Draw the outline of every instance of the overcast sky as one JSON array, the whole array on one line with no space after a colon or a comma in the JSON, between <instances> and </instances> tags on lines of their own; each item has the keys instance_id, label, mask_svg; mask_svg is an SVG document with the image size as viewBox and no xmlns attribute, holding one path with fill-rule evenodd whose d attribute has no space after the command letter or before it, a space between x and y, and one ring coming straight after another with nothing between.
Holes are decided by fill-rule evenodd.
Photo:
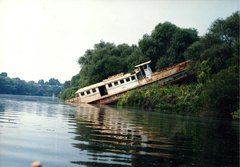
<instances>
[{"instance_id":1,"label":"overcast sky","mask_svg":"<svg viewBox=\"0 0 240 167\"><path fill-rule=\"evenodd\" d=\"M80 67L77 62L78 58L83 55L87 49L92 49L94 45L102 40L106 42L111 42L117 45L124 43L131 45L137 44L144 34L150 34L156 25L168 21L177 26L183 28L196 28L200 36L204 35L212 22L218 18L225 18L231 15L239 9L239 0L220 0L222 1L208 0L204 1L200 0L153 0L86 0L9 0L0 0L0 72L7 72L10 78L18 77L28 82L32 80L36 82L40 79L47 81L51 78L58 79L62 84L80 71Z\"/></svg>"}]
</instances>

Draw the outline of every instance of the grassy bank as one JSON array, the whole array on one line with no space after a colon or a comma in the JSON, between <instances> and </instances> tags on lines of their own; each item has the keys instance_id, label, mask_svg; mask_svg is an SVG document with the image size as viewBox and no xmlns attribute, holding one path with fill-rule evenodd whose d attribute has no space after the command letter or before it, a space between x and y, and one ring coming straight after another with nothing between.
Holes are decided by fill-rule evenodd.
<instances>
[{"instance_id":1,"label":"grassy bank","mask_svg":"<svg viewBox=\"0 0 240 167\"><path fill-rule=\"evenodd\" d=\"M141 89L137 89L129 92L124 97L120 98L117 104L119 106L125 106L132 107L141 108L145 110L153 110L163 112L185 114L191 114L201 116L209 116L221 118L234 119L239 119L239 110L237 106L240 104L236 101L234 105L234 108L230 109L219 109L215 105L216 109L209 107L209 102L211 105L213 100L218 100L217 98L211 99L212 98L201 84L197 84L181 85L168 85L164 87L156 84L151 85ZM225 91L226 96L228 95ZM234 96L231 97L234 98ZM233 101L235 100L231 99Z\"/></svg>"},{"instance_id":2,"label":"grassy bank","mask_svg":"<svg viewBox=\"0 0 240 167\"><path fill-rule=\"evenodd\" d=\"M125 97L120 98L117 104L119 106L128 106L140 108L150 110L155 109L160 110L166 112L175 112L182 113L193 112L197 112L196 108L199 108L199 104L201 100L199 100L198 89L198 85L196 84L184 85L168 85L164 87L161 86L157 84L154 84L141 89L136 89L132 91L129 91L125 96Z\"/></svg>"}]
</instances>

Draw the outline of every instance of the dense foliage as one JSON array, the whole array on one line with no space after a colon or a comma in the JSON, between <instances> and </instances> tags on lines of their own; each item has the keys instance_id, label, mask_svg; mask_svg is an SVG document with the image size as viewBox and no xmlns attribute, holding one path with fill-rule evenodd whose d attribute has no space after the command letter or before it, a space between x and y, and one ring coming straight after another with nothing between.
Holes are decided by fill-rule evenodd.
<instances>
[{"instance_id":1,"label":"dense foliage","mask_svg":"<svg viewBox=\"0 0 240 167\"><path fill-rule=\"evenodd\" d=\"M199 114L203 114L215 116L223 118L231 118L231 117L239 119L239 40L239 12L235 12L229 17L224 20L222 19L216 19L210 27L208 32L196 42L189 46L184 53L185 59L191 59L187 72L196 76L198 83L185 86L179 86L173 85L162 88L151 88L131 91L123 98L119 100L118 104L119 106L126 105L148 108L158 108L163 111L166 110L170 112L194 112ZM152 96L143 94L148 92L153 89ZM194 90L190 91L188 86L192 87L195 85ZM185 94L179 94L183 88L184 87ZM136 96L140 97L141 96L135 94L142 94L140 99L136 100ZM180 99L189 99L182 101ZM140 93L135 93L140 90ZM165 94L161 93L165 91Z\"/></svg>"},{"instance_id":2,"label":"dense foliage","mask_svg":"<svg viewBox=\"0 0 240 167\"><path fill-rule=\"evenodd\" d=\"M132 65L133 61L135 63L141 63L147 60L149 60L148 58L143 56L138 50L137 46L134 45L130 46L127 44L123 44L116 46L112 43L106 43L102 40L99 44L95 44L93 50L87 50L83 56L79 58L78 62L81 66L79 85L81 87L87 86L95 83L100 82L104 79L108 78L109 76L124 72L124 73L131 72L132 68L128 68Z\"/></svg>"},{"instance_id":3,"label":"dense foliage","mask_svg":"<svg viewBox=\"0 0 240 167\"><path fill-rule=\"evenodd\" d=\"M206 84L204 86L202 96L206 96L203 100L204 105L209 111L214 112L214 115L225 118L230 117L233 111L237 111L239 107L239 70L238 66L233 66L226 69L222 70L218 73L214 75L211 79L207 80Z\"/></svg>"},{"instance_id":4,"label":"dense foliage","mask_svg":"<svg viewBox=\"0 0 240 167\"><path fill-rule=\"evenodd\" d=\"M233 65L238 65L239 61L239 12L235 12L229 17L224 20L222 19L218 19L213 22L209 29L209 32L204 35L200 40L194 43L189 47L187 49L184 53L185 59L192 59L191 65L187 72L192 73L199 75L203 72L205 73L200 66L207 61L207 66L209 67L210 71L209 75L219 72L221 70Z\"/></svg>"},{"instance_id":5,"label":"dense foliage","mask_svg":"<svg viewBox=\"0 0 240 167\"><path fill-rule=\"evenodd\" d=\"M155 70L159 70L173 65L181 62L185 61L184 53L187 48L193 43L199 40L198 34L196 29L182 29L173 24L169 22L165 22L164 24L160 23L156 26L151 35L146 34L144 35L142 40L139 41L139 47L141 51L145 56L149 57L152 61L151 65L154 71Z\"/></svg>"},{"instance_id":6,"label":"dense foliage","mask_svg":"<svg viewBox=\"0 0 240 167\"><path fill-rule=\"evenodd\" d=\"M0 75L0 94L7 94L26 95L32 95L41 96L45 95L46 96L51 96L54 92L57 96L60 93L61 89L55 87L51 87L51 85L57 86L56 85L60 86L61 85L58 79L51 78L50 80L46 82L45 83L43 79L39 80L37 84L33 81L25 82L27 81L22 80L19 78L9 78L6 72L2 72ZM43 86L38 86L41 85Z\"/></svg>"},{"instance_id":7,"label":"dense foliage","mask_svg":"<svg viewBox=\"0 0 240 167\"><path fill-rule=\"evenodd\" d=\"M165 23L157 25L151 35L144 35L143 38L139 42L139 48L135 45L130 46L127 44L121 44L117 46L112 43L107 43L102 40L97 44L94 45L94 49L88 49L83 56L79 58L78 62L81 67L80 73L72 77L71 81L66 81L64 84L64 91L58 96L63 99L76 97L76 95L72 94L72 90L76 90L76 87L81 88L101 81L108 78L108 77L122 72L127 73L133 73L135 65L145 62L151 59L153 68L154 70L157 62L156 70L167 67L171 65L179 63L185 60L183 53L187 48L187 47L200 38L197 35L197 31L194 29L183 29L176 26L166 21ZM72 95L63 95L68 94L67 92Z\"/></svg>"},{"instance_id":8,"label":"dense foliage","mask_svg":"<svg viewBox=\"0 0 240 167\"><path fill-rule=\"evenodd\" d=\"M161 111L185 113L191 112L197 107L198 103L198 94L196 91L197 84L185 85L168 85L163 87L157 84L145 87L141 89L136 89L132 91L127 92L127 94L123 97L119 99L118 104L120 106L127 106L140 107L148 110L157 109Z\"/></svg>"},{"instance_id":9,"label":"dense foliage","mask_svg":"<svg viewBox=\"0 0 240 167\"><path fill-rule=\"evenodd\" d=\"M126 73L133 72L133 66L152 59L151 66L153 71L162 69L187 60L191 60L186 72L194 77L190 85L170 86L163 88L155 86L153 88L137 90L130 92L117 103L121 106L126 104L145 108L157 108L165 111L184 112L189 111L197 113L212 115L227 118L233 115L235 118L239 116L239 62L239 10L225 19L216 19L210 26L207 33L203 36L199 37L196 29L192 28L186 29L180 28L169 22L159 23L152 32L151 35L145 34L138 44L140 46L123 44L116 46L112 43L106 43L102 41L98 44L94 44L94 49L87 50L84 55L79 58L78 62L81 67L80 73L74 76L71 81L66 81L64 85L66 89L59 97L65 99L75 97L73 90L93 84L101 81L109 76L122 72ZM149 95L145 94L150 91Z\"/></svg>"}]
</instances>

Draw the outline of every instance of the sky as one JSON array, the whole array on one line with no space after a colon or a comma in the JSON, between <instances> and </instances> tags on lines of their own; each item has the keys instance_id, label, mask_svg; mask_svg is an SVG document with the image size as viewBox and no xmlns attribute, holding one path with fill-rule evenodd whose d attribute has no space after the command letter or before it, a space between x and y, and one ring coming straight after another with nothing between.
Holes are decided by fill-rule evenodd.
<instances>
[{"instance_id":1,"label":"sky","mask_svg":"<svg viewBox=\"0 0 240 167\"><path fill-rule=\"evenodd\" d=\"M203 36L207 31L212 22L219 18L225 19L238 10L240 1L236 0L170 0L70 0L0 0L0 72L8 72L8 77L13 78L17 77L28 82L33 81L37 82L42 78L45 82L52 78L58 79L62 83L70 79L80 71L80 66L77 62L79 57L83 56L87 49L93 49L94 44L98 43L102 40L117 45L125 43L129 45L135 44L138 45L138 41L141 40L144 34L150 34L157 24L166 22L167 21L181 28L196 28L199 36Z\"/></svg>"}]
</instances>

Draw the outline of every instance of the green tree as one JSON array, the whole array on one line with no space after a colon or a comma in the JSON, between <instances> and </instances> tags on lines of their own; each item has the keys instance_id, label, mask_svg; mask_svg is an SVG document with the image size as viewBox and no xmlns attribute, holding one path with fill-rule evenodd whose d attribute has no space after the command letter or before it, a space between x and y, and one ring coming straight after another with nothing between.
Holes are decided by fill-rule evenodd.
<instances>
[{"instance_id":1,"label":"green tree","mask_svg":"<svg viewBox=\"0 0 240 167\"><path fill-rule=\"evenodd\" d=\"M0 75L0 76L7 77L8 74L6 72L2 72Z\"/></svg>"},{"instance_id":2,"label":"green tree","mask_svg":"<svg viewBox=\"0 0 240 167\"><path fill-rule=\"evenodd\" d=\"M149 57L152 61L152 66L153 70L159 70L163 68L168 67L181 62L185 61L184 52L192 43L199 40L196 29L182 29L173 24L169 22L164 22L166 23L159 23L152 32L153 33L150 35L144 34L143 39L139 41L139 47L141 51L145 56Z\"/></svg>"},{"instance_id":3,"label":"green tree","mask_svg":"<svg viewBox=\"0 0 240 167\"><path fill-rule=\"evenodd\" d=\"M79 63L81 67L80 74L79 85L77 86L82 87L90 85L88 84L93 84L107 78L112 75L114 75L121 72L125 72L125 74L128 70L128 66L127 61L126 61L131 54L136 50L138 49L136 45L129 46L128 44L121 44L117 46L114 45L116 44L111 43L107 43L102 40L101 39L100 43L94 45L94 49L92 50L87 50L83 56L78 59L78 63ZM73 87L73 85L70 86Z\"/></svg>"},{"instance_id":4,"label":"green tree","mask_svg":"<svg viewBox=\"0 0 240 167\"><path fill-rule=\"evenodd\" d=\"M208 63L211 69L212 74L213 73L216 73L220 71L221 69L225 69L227 64L227 59L231 58L232 56L231 51L232 47L225 43L221 44L218 44L214 45L208 49L203 52L200 57L200 61L204 61L208 59L209 59Z\"/></svg>"},{"instance_id":5,"label":"green tree","mask_svg":"<svg viewBox=\"0 0 240 167\"><path fill-rule=\"evenodd\" d=\"M39 85L44 85L44 80L42 79L41 78L38 82Z\"/></svg>"},{"instance_id":6,"label":"green tree","mask_svg":"<svg viewBox=\"0 0 240 167\"><path fill-rule=\"evenodd\" d=\"M92 65L89 70L89 82L90 84L94 84L94 83L102 81L103 79L107 79L109 76L114 75L118 73L124 72L125 70L123 64L124 63L121 58L114 56L105 55L102 59L97 61L96 63L92 64Z\"/></svg>"},{"instance_id":7,"label":"green tree","mask_svg":"<svg viewBox=\"0 0 240 167\"><path fill-rule=\"evenodd\" d=\"M12 79L13 83L13 89L11 91L12 94L17 94L22 95L26 94L26 81L22 80L19 78L14 78Z\"/></svg>"},{"instance_id":8,"label":"green tree","mask_svg":"<svg viewBox=\"0 0 240 167\"><path fill-rule=\"evenodd\" d=\"M64 89L70 88L70 82L72 81L65 81L64 84Z\"/></svg>"},{"instance_id":9,"label":"green tree","mask_svg":"<svg viewBox=\"0 0 240 167\"><path fill-rule=\"evenodd\" d=\"M11 82L10 78L2 76L1 74L0 77L0 93L3 94L9 94L11 91L11 85L10 80Z\"/></svg>"},{"instance_id":10,"label":"green tree","mask_svg":"<svg viewBox=\"0 0 240 167\"><path fill-rule=\"evenodd\" d=\"M239 36L239 11L238 11L236 12L235 12L230 16L224 20L225 19L218 19L214 21L211 25L209 29L209 34L210 34L214 37L218 38L221 42L226 43L230 44L228 45L232 45L235 43Z\"/></svg>"},{"instance_id":11,"label":"green tree","mask_svg":"<svg viewBox=\"0 0 240 167\"><path fill-rule=\"evenodd\" d=\"M239 108L239 66L233 66L226 69L225 69L214 75L212 79L208 80L204 86L204 96L205 94L204 106L210 110L208 111L215 112L214 114L220 117L227 118L231 118L231 113L235 111Z\"/></svg>"},{"instance_id":12,"label":"green tree","mask_svg":"<svg viewBox=\"0 0 240 167\"><path fill-rule=\"evenodd\" d=\"M33 95L42 96L43 94L41 91L39 86L33 81L29 81L27 84L26 93L28 95Z\"/></svg>"},{"instance_id":13,"label":"green tree","mask_svg":"<svg viewBox=\"0 0 240 167\"><path fill-rule=\"evenodd\" d=\"M75 74L77 75L73 76L70 82L70 87L78 87L79 86L80 74Z\"/></svg>"},{"instance_id":14,"label":"green tree","mask_svg":"<svg viewBox=\"0 0 240 167\"><path fill-rule=\"evenodd\" d=\"M51 85L60 85L60 84L59 80L54 78L50 78L48 84Z\"/></svg>"},{"instance_id":15,"label":"green tree","mask_svg":"<svg viewBox=\"0 0 240 167\"><path fill-rule=\"evenodd\" d=\"M90 64L90 63L92 59L93 55L93 53L94 51L89 49L87 50L86 50L84 55L80 57L79 56L78 62L82 68L85 64L86 65Z\"/></svg>"},{"instance_id":16,"label":"green tree","mask_svg":"<svg viewBox=\"0 0 240 167\"><path fill-rule=\"evenodd\" d=\"M202 40L195 42L187 48L185 52L184 51L184 56L186 60L191 60L188 67L186 71L187 71L188 74L193 75L191 74L196 74L198 70L200 62L199 64L198 60L200 59L200 55L204 52L204 47L201 41Z\"/></svg>"},{"instance_id":17,"label":"green tree","mask_svg":"<svg viewBox=\"0 0 240 167\"><path fill-rule=\"evenodd\" d=\"M198 74L202 73L200 64L204 61L208 60L208 65L211 70L211 74L214 74L233 65L238 64L239 60L239 10L232 15L224 20L220 19L215 20L210 26L209 31L199 40L201 41L196 42L189 47L187 49L184 53L185 59L190 59L192 60L187 70L189 74Z\"/></svg>"},{"instance_id":18,"label":"green tree","mask_svg":"<svg viewBox=\"0 0 240 167\"><path fill-rule=\"evenodd\" d=\"M37 85L34 81L25 82L27 81L22 80L19 78L11 78L0 75L0 94L8 94L27 95L33 95L42 96L43 94L48 95L46 94L50 95L55 91L56 87L50 87L44 92L38 84L42 84L43 86L44 82L43 80L39 80ZM59 82L57 79L54 79L49 82L55 81L56 82L54 85ZM59 93L58 91L54 93ZM60 85L62 84L57 84Z\"/></svg>"},{"instance_id":19,"label":"green tree","mask_svg":"<svg viewBox=\"0 0 240 167\"><path fill-rule=\"evenodd\" d=\"M139 50L135 50L135 51L131 53L132 54L128 56L126 60L127 65L128 69L127 73L128 72L131 73L133 72L136 65L143 63L150 60L149 58L142 54L143 53Z\"/></svg>"}]
</instances>

